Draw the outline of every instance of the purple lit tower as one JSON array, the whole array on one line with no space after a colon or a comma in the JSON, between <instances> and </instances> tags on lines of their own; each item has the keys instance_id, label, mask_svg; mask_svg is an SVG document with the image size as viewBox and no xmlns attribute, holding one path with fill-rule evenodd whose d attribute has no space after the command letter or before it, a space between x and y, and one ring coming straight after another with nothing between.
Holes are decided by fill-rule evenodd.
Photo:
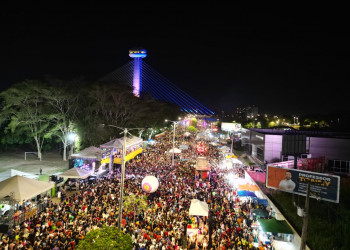
<instances>
[{"instance_id":1,"label":"purple lit tower","mask_svg":"<svg viewBox=\"0 0 350 250\"><path fill-rule=\"evenodd\" d=\"M147 50L138 48L136 49L129 50L129 56L134 59L134 63L133 82L133 92L134 96L140 97L140 96L142 89L142 58L145 58L147 55Z\"/></svg>"}]
</instances>

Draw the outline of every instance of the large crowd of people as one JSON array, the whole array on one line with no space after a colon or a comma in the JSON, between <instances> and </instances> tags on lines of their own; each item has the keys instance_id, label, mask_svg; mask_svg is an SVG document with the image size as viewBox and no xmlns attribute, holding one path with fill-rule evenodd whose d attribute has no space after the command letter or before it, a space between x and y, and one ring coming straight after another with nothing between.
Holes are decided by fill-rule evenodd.
<instances>
[{"instance_id":1,"label":"large crowd of people","mask_svg":"<svg viewBox=\"0 0 350 250\"><path fill-rule=\"evenodd\" d=\"M194 163L198 154L195 147L195 138L183 137L183 131L178 133L176 140L178 144L187 144L189 148L176 157L173 166L171 154L167 153L172 147L172 134L166 135L158 139L154 145L148 148L141 154L126 164L124 192L125 197L132 195L140 196L147 195L147 205L145 209L134 207L124 207L122 214L122 229L125 234L130 234L133 242L133 247L140 250L147 249L157 250L176 249L213 249L217 250L232 249L270 249L270 245L259 242L256 231L252 226L255 219L250 213L251 209L255 208L256 204L249 200L243 201L236 194L236 189L226 181L225 174L230 171L238 175L244 175L242 167L224 171L216 166L221 156L217 148L203 141L208 150L202 155L208 158L212 168L207 178L202 179L195 169ZM17 249L75 249L81 240L92 230L100 228L104 225L118 227L120 186L120 169L116 168L114 172L100 178L94 183L82 182L78 191L71 194L65 192L65 186L62 187L61 202L50 202L46 209L8 231L1 239L0 249L12 250ZM189 216L189 210L192 198L207 202L209 209L209 216ZM160 182L158 190L153 193L147 193L141 189L141 182L146 175L154 175Z\"/></svg>"}]
</instances>

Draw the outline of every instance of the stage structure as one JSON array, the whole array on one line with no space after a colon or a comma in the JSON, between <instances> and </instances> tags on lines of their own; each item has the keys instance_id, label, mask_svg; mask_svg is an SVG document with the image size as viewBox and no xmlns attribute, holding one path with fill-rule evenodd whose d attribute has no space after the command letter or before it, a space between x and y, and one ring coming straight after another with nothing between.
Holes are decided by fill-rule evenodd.
<instances>
[{"instance_id":1,"label":"stage structure","mask_svg":"<svg viewBox=\"0 0 350 250\"><path fill-rule=\"evenodd\" d=\"M112 82L121 83L133 87L133 94L138 97L143 98L147 98L147 96L153 97L157 100L174 104L180 107L181 111L191 114L200 115L207 115L212 116L214 112L200 103L184 91L175 85L169 80L163 76L150 66L141 60L147 56L147 50L138 48L140 49L135 49L129 50L129 55L133 60L109 74L98 80L101 82Z\"/></svg>"},{"instance_id":2,"label":"stage structure","mask_svg":"<svg viewBox=\"0 0 350 250\"><path fill-rule=\"evenodd\" d=\"M100 146L101 151L102 149L101 165L104 166L109 166L109 170L111 173L113 164L122 164L122 160L123 148L124 137L121 138L112 140L108 142L101 145ZM143 151L143 140L140 138L135 136L131 136L126 138L126 156L125 160L126 162L134 158Z\"/></svg>"}]
</instances>

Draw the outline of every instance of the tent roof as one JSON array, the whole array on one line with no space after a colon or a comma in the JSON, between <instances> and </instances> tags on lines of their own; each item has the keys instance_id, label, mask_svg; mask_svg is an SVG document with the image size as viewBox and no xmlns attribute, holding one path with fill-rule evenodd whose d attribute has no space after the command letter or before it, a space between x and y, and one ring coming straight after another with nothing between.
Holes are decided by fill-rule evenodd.
<instances>
[{"instance_id":1,"label":"tent roof","mask_svg":"<svg viewBox=\"0 0 350 250\"><path fill-rule=\"evenodd\" d=\"M74 167L58 175L60 177L71 178L84 179L90 176L91 174L91 173L83 169L76 167Z\"/></svg>"},{"instance_id":2,"label":"tent roof","mask_svg":"<svg viewBox=\"0 0 350 250\"><path fill-rule=\"evenodd\" d=\"M258 208L259 209L255 209L251 210L251 214L256 214L257 217L268 217L269 213L267 210L262 209Z\"/></svg>"},{"instance_id":3,"label":"tent roof","mask_svg":"<svg viewBox=\"0 0 350 250\"><path fill-rule=\"evenodd\" d=\"M258 221L260 224L264 232L279 233L289 234L293 234L294 232L292 229L285 220L277 220L274 218L270 219L258 219Z\"/></svg>"},{"instance_id":4,"label":"tent roof","mask_svg":"<svg viewBox=\"0 0 350 250\"><path fill-rule=\"evenodd\" d=\"M172 149L170 149L170 150L166 152L171 153L172 153L174 149L174 153L181 153L182 151L180 149L176 148Z\"/></svg>"},{"instance_id":5,"label":"tent roof","mask_svg":"<svg viewBox=\"0 0 350 250\"><path fill-rule=\"evenodd\" d=\"M259 191L259 189L257 185L249 184L239 184L238 186L240 190L255 191Z\"/></svg>"},{"instance_id":6,"label":"tent roof","mask_svg":"<svg viewBox=\"0 0 350 250\"><path fill-rule=\"evenodd\" d=\"M240 178L235 178L233 181L235 185L244 185L249 183L248 180Z\"/></svg>"},{"instance_id":7,"label":"tent roof","mask_svg":"<svg viewBox=\"0 0 350 250\"><path fill-rule=\"evenodd\" d=\"M210 171L210 164L209 164L207 159L205 158L207 157L197 157L196 170L203 171Z\"/></svg>"},{"instance_id":8,"label":"tent roof","mask_svg":"<svg viewBox=\"0 0 350 250\"><path fill-rule=\"evenodd\" d=\"M242 191L237 191L238 196L247 196L256 197L255 193L251 192L252 191L240 190Z\"/></svg>"},{"instance_id":9,"label":"tent roof","mask_svg":"<svg viewBox=\"0 0 350 250\"><path fill-rule=\"evenodd\" d=\"M209 211L208 204L197 199L192 199L189 211L189 215L202 216L208 216Z\"/></svg>"},{"instance_id":10,"label":"tent roof","mask_svg":"<svg viewBox=\"0 0 350 250\"><path fill-rule=\"evenodd\" d=\"M121 149L123 148L124 138L125 137L121 137L110 141L101 145L100 144L100 148L116 148ZM142 138L140 138L135 136L131 136L126 138L126 148L130 147L143 142Z\"/></svg>"},{"instance_id":11,"label":"tent roof","mask_svg":"<svg viewBox=\"0 0 350 250\"><path fill-rule=\"evenodd\" d=\"M39 176L34 174L24 172L13 169L8 169L5 171L0 173L0 182L9 178L17 175L22 176L24 176L31 179L38 179Z\"/></svg>"},{"instance_id":12,"label":"tent roof","mask_svg":"<svg viewBox=\"0 0 350 250\"><path fill-rule=\"evenodd\" d=\"M255 198L254 196L253 201L258 203L259 204L263 205L267 207L269 204L267 199L263 199Z\"/></svg>"},{"instance_id":13,"label":"tent roof","mask_svg":"<svg viewBox=\"0 0 350 250\"><path fill-rule=\"evenodd\" d=\"M71 157L76 158L84 158L99 159L101 157L102 151L101 149L93 146L88 147L76 153L71 155Z\"/></svg>"},{"instance_id":14,"label":"tent roof","mask_svg":"<svg viewBox=\"0 0 350 250\"><path fill-rule=\"evenodd\" d=\"M53 187L54 187L54 183L50 182L51 183L31 179L26 177L16 175L12 177L0 182L0 198L10 195L13 193L13 198L18 201L21 201L29 199L44 192L45 192Z\"/></svg>"}]
</instances>

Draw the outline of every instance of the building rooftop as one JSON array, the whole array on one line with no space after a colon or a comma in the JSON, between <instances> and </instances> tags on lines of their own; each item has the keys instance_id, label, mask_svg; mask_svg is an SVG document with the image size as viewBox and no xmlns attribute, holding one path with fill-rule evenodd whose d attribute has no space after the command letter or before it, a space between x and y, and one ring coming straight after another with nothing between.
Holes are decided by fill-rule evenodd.
<instances>
[{"instance_id":1,"label":"building rooftop","mask_svg":"<svg viewBox=\"0 0 350 250\"><path fill-rule=\"evenodd\" d=\"M284 127L277 127L279 128L265 129L253 128L249 129L249 130L257 132L264 134L268 134L287 135L305 135L311 137L322 137L335 138L350 139L350 133L336 132L318 131L300 130L296 130L292 128Z\"/></svg>"}]
</instances>

